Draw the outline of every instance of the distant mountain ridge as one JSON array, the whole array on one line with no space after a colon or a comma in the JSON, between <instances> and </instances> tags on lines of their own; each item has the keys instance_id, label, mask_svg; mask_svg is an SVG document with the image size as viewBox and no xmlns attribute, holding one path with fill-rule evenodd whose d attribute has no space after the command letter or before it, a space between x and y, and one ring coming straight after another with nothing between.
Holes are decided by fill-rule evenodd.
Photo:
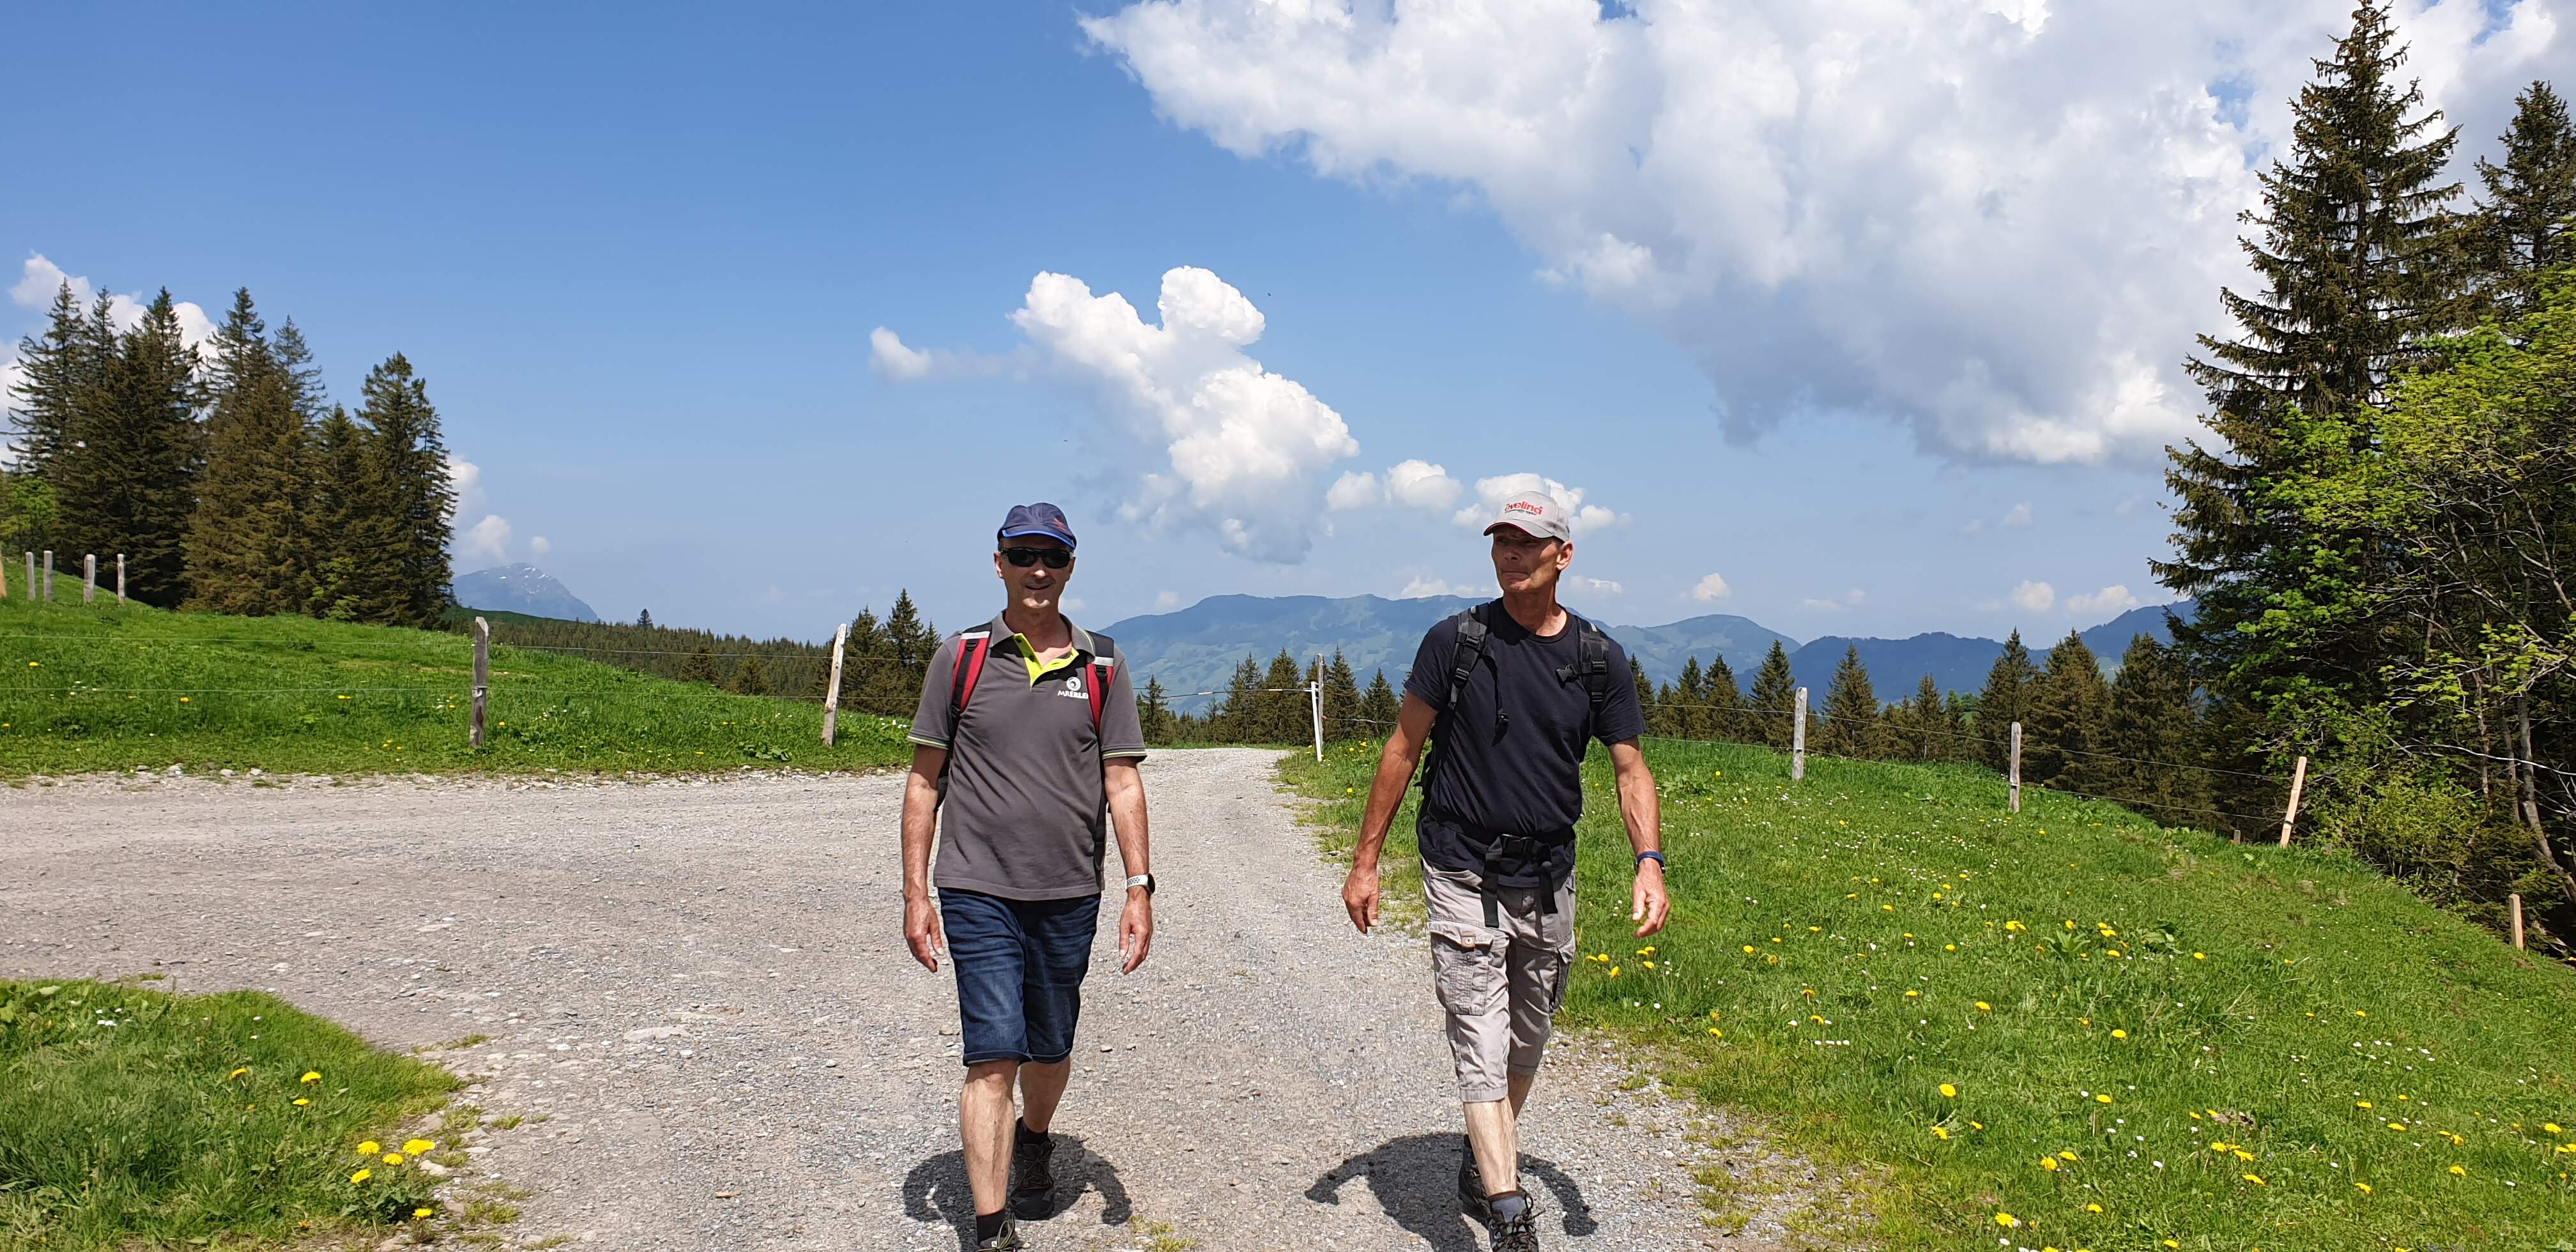
<instances>
[{"instance_id":1,"label":"distant mountain ridge","mask_svg":"<svg viewBox=\"0 0 2576 1252\"><path fill-rule=\"evenodd\" d=\"M1301 661L1340 649L1363 683L1379 668L1400 685L1424 633L1435 622L1482 603L1478 598L1443 596L1396 600L1370 595L1350 597L1226 595L1211 597L1176 612L1131 617L1107 627L1138 675L1158 678L1181 710L1203 709L1225 682L1247 653L1266 659L1284 648ZM1882 701L1905 698L1927 672L1945 692L1976 692L2004 645L1998 640L1934 632L1901 639L1826 637L1804 643L1737 615L1708 615L1656 626L1613 625L1572 603L1571 610L1593 617L1636 658L1653 682L1671 681L1690 658L1722 658L1746 686L1775 639L1788 651L1796 678L1820 701L1847 648L1857 646ZM2163 616L2169 607L2188 618L2191 604L2134 609L2106 623L2079 632L2107 670L2114 668L2133 635L2145 633L2170 643ZM2039 662L2057 639L2023 639Z\"/></svg>"},{"instance_id":2,"label":"distant mountain ridge","mask_svg":"<svg viewBox=\"0 0 2576 1252\"><path fill-rule=\"evenodd\" d=\"M593 623L601 620L591 607L570 592L558 579L533 565L522 562L480 570L454 578L451 591L462 607L521 613L532 616Z\"/></svg>"}]
</instances>

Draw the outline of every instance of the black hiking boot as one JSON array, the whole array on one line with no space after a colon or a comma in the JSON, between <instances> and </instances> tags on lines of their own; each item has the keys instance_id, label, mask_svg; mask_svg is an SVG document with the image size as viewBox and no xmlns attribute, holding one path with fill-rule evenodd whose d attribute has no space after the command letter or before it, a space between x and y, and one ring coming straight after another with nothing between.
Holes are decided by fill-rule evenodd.
<instances>
[{"instance_id":1,"label":"black hiking boot","mask_svg":"<svg viewBox=\"0 0 2576 1252\"><path fill-rule=\"evenodd\" d=\"M990 1236L978 1239L975 1245L977 1252L1019 1252L1027 1247L1016 1232L1015 1222L1007 1210L1002 1216L1001 1230Z\"/></svg>"},{"instance_id":2,"label":"black hiking boot","mask_svg":"<svg viewBox=\"0 0 2576 1252\"><path fill-rule=\"evenodd\" d=\"M1458 1180L1458 1191L1464 1211L1472 1217L1484 1217L1488 1210L1488 1202L1481 1175L1471 1144L1463 1148Z\"/></svg>"},{"instance_id":3,"label":"black hiking boot","mask_svg":"<svg viewBox=\"0 0 2576 1252\"><path fill-rule=\"evenodd\" d=\"M1016 1125L1014 1135L1009 1209L1018 1217L1029 1220L1041 1220L1051 1215L1054 1187L1051 1162L1054 1145L1051 1135L1033 1135L1022 1125Z\"/></svg>"},{"instance_id":4,"label":"black hiking boot","mask_svg":"<svg viewBox=\"0 0 2576 1252\"><path fill-rule=\"evenodd\" d=\"M1495 1198L1518 1200L1507 1214L1498 1210L1492 1201L1487 1202L1491 1252L1540 1252L1537 1231L1537 1205L1524 1194Z\"/></svg>"}]
</instances>

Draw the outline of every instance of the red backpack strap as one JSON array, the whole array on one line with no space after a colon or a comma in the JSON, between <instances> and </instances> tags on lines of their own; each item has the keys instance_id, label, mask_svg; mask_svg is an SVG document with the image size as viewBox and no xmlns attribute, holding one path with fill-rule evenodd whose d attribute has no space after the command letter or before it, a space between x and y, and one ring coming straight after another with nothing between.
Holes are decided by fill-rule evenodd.
<instances>
[{"instance_id":1,"label":"red backpack strap","mask_svg":"<svg viewBox=\"0 0 2576 1252\"><path fill-rule=\"evenodd\" d=\"M989 631L961 633L951 703L950 742L953 750L963 712L975 689L989 651Z\"/></svg>"},{"instance_id":2,"label":"red backpack strap","mask_svg":"<svg viewBox=\"0 0 2576 1252\"><path fill-rule=\"evenodd\" d=\"M1108 662L1096 661L1089 666L1089 678L1086 692L1089 702L1092 723L1096 734L1100 730L1106 690L1112 678L1112 667Z\"/></svg>"}]
</instances>

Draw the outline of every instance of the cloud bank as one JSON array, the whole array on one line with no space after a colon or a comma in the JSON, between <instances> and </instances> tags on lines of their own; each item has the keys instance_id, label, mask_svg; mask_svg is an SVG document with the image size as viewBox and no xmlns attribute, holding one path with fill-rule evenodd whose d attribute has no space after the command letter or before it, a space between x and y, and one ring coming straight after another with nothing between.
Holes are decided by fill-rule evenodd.
<instances>
[{"instance_id":1,"label":"cloud bank","mask_svg":"<svg viewBox=\"0 0 2576 1252\"><path fill-rule=\"evenodd\" d=\"M2256 170L2289 141L2286 102L2348 24L2351 0L2176 0L2163 4L2050 4L2043 0L1736 0L1498 0L1467 6L1432 0L1145 0L1081 24L1146 87L1159 113L1241 156L1287 153L1323 176L1366 183L1409 178L1466 190L1539 257L1539 276L1629 312L1687 350L1714 384L1724 428L1740 439L1817 410L1873 413L1905 424L1923 449L1958 458L2050 463L2146 458L2193 429L2201 395L2179 369L2197 331L2222 330L2218 287L2246 288L2235 215L2257 201ZM2502 5L2400 1L2399 22L2430 100L2463 127L2472 151L2502 131L2516 89L2568 60L2554 0Z\"/></svg>"}]
</instances>

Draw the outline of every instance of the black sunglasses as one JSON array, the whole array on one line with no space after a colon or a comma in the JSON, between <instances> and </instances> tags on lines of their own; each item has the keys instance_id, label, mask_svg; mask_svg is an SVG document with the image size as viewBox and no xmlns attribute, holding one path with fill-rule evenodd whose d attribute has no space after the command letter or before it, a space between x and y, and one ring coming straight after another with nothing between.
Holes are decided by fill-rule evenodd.
<instances>
[{"instance_id":1,"label":"black sunglasses","mask_svg":"<svg viewBox=\"0 0 2576 1252\"><path fill-rule=\"evenodd\" d=\"M1008 547L1000 549L1000 553L1011 565L1021 568L1028 568L1042 561L1051 570L1067 569L1074 556L1069 550L1059 548Z\"/></svg>"}]
</instances>

